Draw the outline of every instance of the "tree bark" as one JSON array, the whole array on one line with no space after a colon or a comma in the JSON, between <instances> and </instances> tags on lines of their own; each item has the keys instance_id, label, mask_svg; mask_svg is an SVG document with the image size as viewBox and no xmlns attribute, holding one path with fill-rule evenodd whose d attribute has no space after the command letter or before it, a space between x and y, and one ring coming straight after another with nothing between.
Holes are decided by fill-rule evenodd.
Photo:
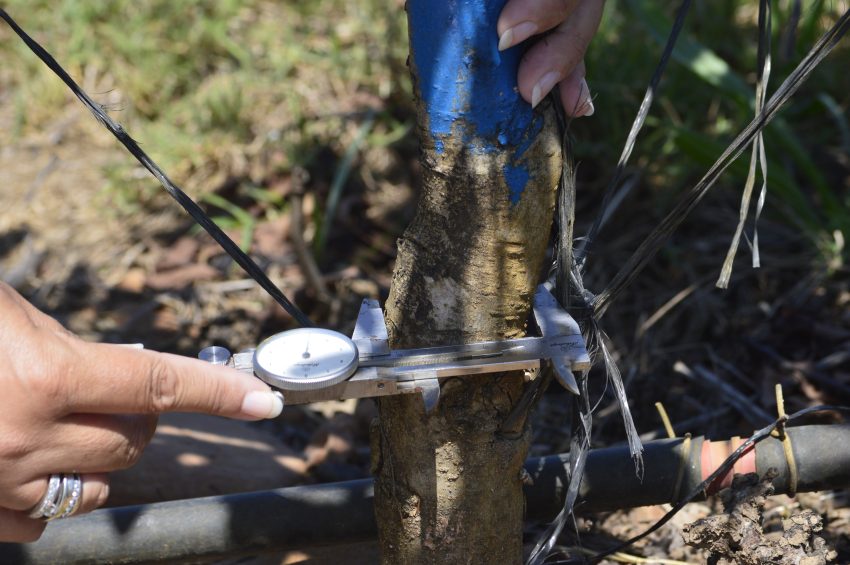
<instances>
[{"instance_id":1,"label":"tree bark","mask_svg":"<svg viewBox=\"0 0 850 565\"><path fill-rule=\"evenodd\" d=\"M518 96L516 77L521 47L499 53L496 23L505 0L407 0L410 35L410 68L415 87L424 189L415 219L398 243L398 256L386 310L391 347L418 347L517 337L524 334L533 294L541 274L550 231L561 164L560 138L551 108L541 105L535 112ZM380 400L380 417L373 430L373 470L376 476L375 504L383 563L521 563L523 510L521 472L529 441L527 426L508 434L498 428L520 395L524 381L521 372L443 380L438 408L426 415L420 395L386 397Z\"/></svg>"}]
</instances>

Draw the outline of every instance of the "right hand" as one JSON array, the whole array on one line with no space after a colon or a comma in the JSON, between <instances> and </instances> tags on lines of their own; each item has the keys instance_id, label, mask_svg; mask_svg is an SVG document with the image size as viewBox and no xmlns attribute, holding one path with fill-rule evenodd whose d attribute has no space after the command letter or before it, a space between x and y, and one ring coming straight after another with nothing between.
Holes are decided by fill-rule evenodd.
<instances>
[{"instance_id":1,"label":"right hand","mask_svg":"<svg viewBox=\"0 0 850 565\"><path fill-rule=\"evenodd\" d=\"M78 513L88 512L104 504L108 496L108 472L129 467L136 462L155 431L158 414L165 412L199 412L247 420L274 418L284 405L263 382L234 370L183 357L117 346L85 342L31 305L6 284L0 283L0 476L0 541L27 542L36 540L44 530L45 522L29 518L28 513L46 493L49 474L79 472L83 480L83 494Z\"/></svg>"}]
</instances>

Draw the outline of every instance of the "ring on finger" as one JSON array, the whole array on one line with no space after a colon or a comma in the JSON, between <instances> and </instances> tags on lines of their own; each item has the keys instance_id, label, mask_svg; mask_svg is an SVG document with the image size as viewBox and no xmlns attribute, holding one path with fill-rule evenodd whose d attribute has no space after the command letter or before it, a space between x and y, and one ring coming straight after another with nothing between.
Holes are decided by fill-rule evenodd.
<instances>
[{"instance_id":1,"label":"ring on finger","mask_svg":"<svg viewBox=\"0 0 850 565\"><path fill-rule=\"evenodd\" d=\"M76 473L59 473L50 475L47 488L45 494L28 515L34 519L42 519L46 521L63 518L70 516L78 509L82 496L83 483L80 475Z\"/></svg>"}]
</instances>

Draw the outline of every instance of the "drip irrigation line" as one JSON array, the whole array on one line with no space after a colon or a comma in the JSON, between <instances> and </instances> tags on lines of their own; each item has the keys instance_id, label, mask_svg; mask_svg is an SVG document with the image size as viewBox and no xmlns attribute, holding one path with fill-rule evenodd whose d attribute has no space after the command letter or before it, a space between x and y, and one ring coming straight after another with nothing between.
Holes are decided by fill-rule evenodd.
<instances>
[{"instance_id":1,"label":"drip irrigation line","mask_svg":"<svg viewBox=\"0 0 850 565\"><path fill-rule=\"evenodd\" d=\"M347 482L302 486L106 509L52 523L38 542L27 544L0 544L0 562L24 565L176 562L221 560L280 551L336 546L343 557L350 544L377 540L373 480L363 479ZM629 469L633 463L625 445L591 450L585 460L585 475L576 507L587 513L675 502L699 486L721 460L733 452L740 442L733 440L711 441L703 437L657 439L646 444L647 473L642 482ZM850 483L850 451L834 448L848 443L850 424L788 426L784 432L792 445L799 473L795 484L781 438L767 437L747 453L742 462L710 487L720 489L730 482L732 471L754 469L761 478L770 476L776 492L789 493L796 483L799 493L846 488ZM548 520L562 510L568 473L574 464L571 453L526 460L525 469L530 479L524 486L527 519L530 524Z\"/></svg>"},{"instance_id":2,"label":"drip irrigation line","mask_svg":"<svg viewBox=\"0 0 850 565\"><path fill-rule=\"evenodd\" d=\"M591 314L585 328L589 345L594 339L605 361L606 374L614 383L631 450L635 448L634 438L640 446L640 439L631 434L629 409L619 372L605 345L605 336L598 323L610 304L641 271L710 188L719 176L754 138L760 139L761 131L806 79L817 64L831 51L846 32L849 10L827 31L790 75L764 107L763 99L769 60L763 40L770 3L763 0L759 3L763 11L767 5L767 14L760 12L760 30L762 34L759 47L760 89L761 101L756 108L757 116L724 152L704 177L680 202L643 242L602 293L595 297L583 287L581 271L589 249L601 227L606 208L619 183L638 134L648 113L654 94L684 21L690 1L683 0L663 53L646 93L625 145L613 177L603 197L602 209L570 264L560 263L559 259L571 257L558 248L553 268L555 281L564 281L567 264L572 272L573 295L578 293L585 305L591 307ZM571 512L571 497L567 495L563 510L536 544L528 565L537 565L544 561ZM568 219L564 210L559 210L559 247L564 243L563 231ZM649 534L675 515L680 508L674 509L657 524L641 536ZM603 555L618 551L641 538L637 537ZM764 197L764 187L759 198L756 219L760 214ZM564 170L573 165L565 158ZM762 157L763 147L759 146L758 157ZM636 458L636 464L640 474L640 459ZM574 475L570 480L570 488L576 481ZM563 289L556 296L566 293Z\"/></svg>"},{"instance_id":3,"label":"drip irrigation line","mask_svg":"<svg viewBox=\"0 0 850 565\"><path fill-rule=\"evenodd\" d=\"M155 177L170 196L220 245L223 250L291 316L302 326L314 326L308 317L284 295L247 253L243 252L235 242L221 230L196 202L172 182L161 168L148 156L121 126L105 113L102 107L91 99L55 59L55 58L21 28L1 6L0 16L24 42L37 57L66 84L80 101L109 132Z\"/></svg>"},{"instance_id":4,"label":"drip irrigation line","mask_svg":"<svg viewBox=\"0 0 850 565\"><path fill-rule=\"evenodd\" d=\"M754 446L769 437L773 431L787 423L817 412L833 411L850 414L850 406L828 405L819 405L800 410L790 415L781 416L766 426L757 431L739 446L720 466L679 501L675 501L671 509L660 519L647 529L612 548L596 554L589 559L589 563L595 563L613 554L624 550L630 546L656 531L670 520L689 503L695 499L704 492L720 477L725 475L731 471L738 460Z\"/></svg>"},{"instance_id":5,"label":"drip irrigation line","mask_svg":"<svg viewBox=\"0 0 850 565\"><path fill-rule=\"evenodd\" d=\"M699 202L722 173L760 133L827 54L834 48L850 27L850 10L846 11L794 70L753 120L723 153L698 184L689 191L666 217L641 244L603 292L594 297L581 285L581 268L601 227L605 211L620 182L638 134L644 124L657 88L684 22L692 0L683 0L660 61L656 68L629 134L613 176L603 196L602 210L574 256L571 248L573 221L571 216L575 199L574 170L571 161L565 158L559 201L559 236L556 263L556 295L565 307L570 303L569 280L579 285L573 289L592 310L589 331L595 338L605 360L607 375L613 380L627 429L632 456L641 451L632 442L634 424L629 427L630 416L620 375L605 348L604 335L597 324L612 302L638 275L688 214ZM94 116L160 183L166 191L222 248L253 279L302 326L313 326L308 317L290 301L249 256L213 222L194 200L173 183L157 164L143 151L122 126L110 118L99 104L95 103L47 51L20 28L4 9L0 7L0 16L46 66L60 78ZM545 559L572 512L589 450L590 409L587 401L586 378L584 374L583 399L579 400L577 416L579 433L574 438L569 467L570 484L560 513L535 548L529 562L536 564ZM642 533L605 552L593 556L590 561L596 562L633 544L661 527L720 476L728 473L745 452L766 438L780 425L818 411L828 410L850 412L850 408L838 406L815 406L776 420L751 436L707 478L673 506L664 517ZM568 148L566 127L564 134L564 148Z\"/></svg>"}]
</instances>

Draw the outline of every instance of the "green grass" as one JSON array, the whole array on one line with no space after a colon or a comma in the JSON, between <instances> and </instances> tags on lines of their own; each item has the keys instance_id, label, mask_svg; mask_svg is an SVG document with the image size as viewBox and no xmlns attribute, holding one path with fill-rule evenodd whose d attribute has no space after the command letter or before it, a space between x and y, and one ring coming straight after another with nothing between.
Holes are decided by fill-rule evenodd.
<instances>
[{"instance_id":1,"label":"green grass","mask_svg":"<svg viewBox=\"0 0 850 565\"><path fill-rule=\"evenodd\" d=\"M668 209L674 194L688 189L705 172L735 135L753 118L756 66L758 1L720 0L709 3L694 3L647 124L639 139L631 162L643 168L655 200ZM847 38L823 63L764 133L769 164L767 214L795 227L814 249L835 249L833 231L850 234L850 202L847 159L847 113L850 102L850 51ZM596 48L591 50L587 62L590 87L597 95L597 112L592 121L577 120L574 127L579 162L604 160L603 169L611 170L640 99L669 32L676 4L631 1L608 5ZM773 67L767 96L773 92L821 34L847 6L837 1L803 2L803 12L794 43L785 42L791 2L774 2ZM741 157L721 179L717 191L740 195L747 172L747 157Z\"/></svg>"},{"instance_id":2,"label":"green grass","mask_svg":"<svg viewBox=\"0 0 850 565\"><path fill-rule=\"evenodd\" d=\"M396 4L375 0L351 3L338 0L302 2L241 1L99 0L30 1L14 0L5 3L7 11L54 55L98 101L108 99L114 89L122 101L111 113L176 179L192 189L210 190L227 177L250 175L251 166L273 151L288 155L278 166L286 170L306 139L329 147L343 154L350 142L348 118L327 115L362 111L354 95L369 95L378 101L409 97L407 82L397 75L406 57L404 12ZM1 79L14 89L16 135L48 127L60 108L71 101L67 91L6 28L0 36ZM110 174L111 182L140 188L143 184L133 180L129 163L126 176ZM390 119L374 128L376 135L386 135L398 126Z\"/></svg>"},{"instance_id":3,"label":"green grass","mask_svg":"<svg viewBox=\"0 0 850 565\"><path fill-rule=\"evenodd\" d=\"M295 166L311 166L320 155L336 155L325 181L334 189L317 201L317 250L322 249L331 218L322 219L353 174L351 165L357 152L410 139L413 110L406 66L406 25L402 2L382 0L245 1L154 0L8 0L5 8L101 101L116 95L121 102L112 113L182 185L199 194L214 190L235 177L257 186L269 175L285 174ZM695 2L655 106L631 162L645 170L645 184L660 209L695 181L752 116L757 34L755 0L717 0L710 3ZM850 51L845 44L825 62L766 133L769 173L768 215L780 214L812 243L814 249L835 249L833 232L850 233L846 157L849 141L847 110L850 105ZM588 77L599 111L592 119L574 122L578 160L599 172L595 185L605 185L667 34L675 5L634 1L608 4L602 27L587 57ZM16 137L47 128L71 101L68 92L7 29L0 30L0 83L10 87ZM784 41L791 2L776 2L772 91L844 6L840 1L806 1L796 40L788 50ZM118 203L128 208L147 203L158 189L148 178L140 179L129 159L110 165L106 177ZM740 194L747 168L743 158L721 180L724 189Z\"/></svg>"}]
</instances>

